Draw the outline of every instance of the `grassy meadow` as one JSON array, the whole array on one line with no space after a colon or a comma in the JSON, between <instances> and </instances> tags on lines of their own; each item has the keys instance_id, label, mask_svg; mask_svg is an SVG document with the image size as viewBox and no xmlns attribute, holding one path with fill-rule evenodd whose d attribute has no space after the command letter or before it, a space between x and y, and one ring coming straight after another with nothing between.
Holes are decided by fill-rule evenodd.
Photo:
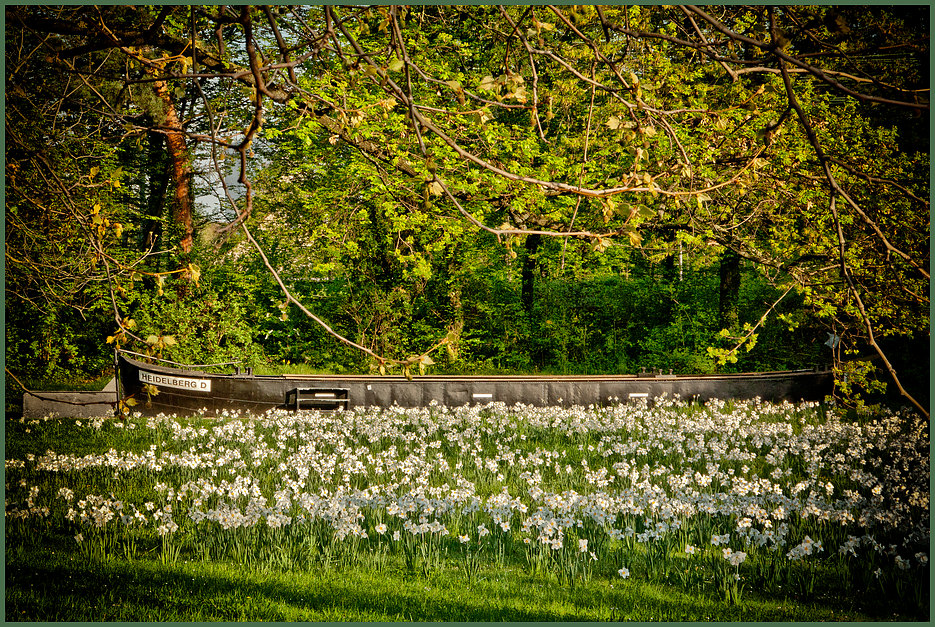
<instances>
[{"instance_id":1,"label":"grassy meadow","mask_svg":"<svg viewBox=\"0 0 935 627\"><path fill-rule=\"evenodd\" d=\"M669 401L584 408L476 407L269 413L263 417L135 416L128 419L6 419L6 621L292 621L675 621L929 620L929 435L927 422L910 412L847 414L821 406L717 401L701 406Z\"/></svg>"}]
</instances>

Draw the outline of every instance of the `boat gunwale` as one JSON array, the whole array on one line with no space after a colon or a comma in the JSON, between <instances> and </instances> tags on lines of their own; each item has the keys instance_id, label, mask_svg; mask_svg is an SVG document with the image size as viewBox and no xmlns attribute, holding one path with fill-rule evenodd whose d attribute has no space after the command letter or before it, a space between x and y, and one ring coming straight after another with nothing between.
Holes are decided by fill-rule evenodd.
<instances>
[{"instance_id":1,"label":"boat gunwale","mask_svg":"<svg viewBox=\"0 0 935 627\"><path fill-rule=\"evenodd\" d=\"M683 381L699 379L706 380L766 379L827 373L831 370L805 369L758 372L702 374L659 374L655 373L590 375L443 375L435 374L414 376L410 378L400 375L334 374L277 374L270 375L238 373L212 373L199 370L191 370L146 363L121 354L120 358L137 368L150 370L163 374L208 378L266 381L296 381L303 382L324 381L382 382L391 383L416 382L420 381L432 383L449 381L458 382L480 382L484 381L497 382L566 382L605 381L661 381L672 380Z\"/></svg>"}]
</instances>

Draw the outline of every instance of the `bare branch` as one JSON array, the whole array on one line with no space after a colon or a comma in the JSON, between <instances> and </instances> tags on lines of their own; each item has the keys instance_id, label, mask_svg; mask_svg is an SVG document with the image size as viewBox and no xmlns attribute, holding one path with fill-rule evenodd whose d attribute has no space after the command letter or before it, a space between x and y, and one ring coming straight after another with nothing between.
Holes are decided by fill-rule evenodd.
<instances>
[{"instance_id":1,"label":"bare branch","mask_svg":"<svg viewBox=\"0 0 935 627\"><path fill-rule=\"evenodd\" d=\"M262 248L247 228L246 223L242 223L241 227L248 240L259 254L264 264L275 280L286 297L287 301L295 306L304 314L315 322L330 335L339 341L372 357L381 365L397 365L407 368L418 363L424 358L448 342L447 337L442 339L428 351L420 355L403 360L382 356L368 348L357 343L341 335L323 320L312 312L299 301L286 286L279 274L272 265Z\"/></svg>"},{"instance_id":2,"label":"bare branch","mask_svg":"<svg viewBox=\"0 0 935 627\"><path fill-rule=\"evenodd\" d=\"M924 103L895 100L870 95L857 92L847 87L819 68L813 66L785 52L776 43L760 41L735 32L715 18L693 5L686 5L687 9L691 11L712 25L715 29L733 39L759 48L764 51L775 55L780 61L794 65L803 69L820 80L830 85L839 91L863 102L872 102L929 111L929 105Z\"/></svg>"}]
</instances>

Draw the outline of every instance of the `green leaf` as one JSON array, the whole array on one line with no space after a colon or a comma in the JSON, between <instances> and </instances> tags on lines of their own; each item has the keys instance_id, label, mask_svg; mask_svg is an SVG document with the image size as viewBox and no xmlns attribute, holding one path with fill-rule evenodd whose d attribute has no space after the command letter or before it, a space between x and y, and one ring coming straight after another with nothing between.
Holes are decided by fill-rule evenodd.
<instances>
[{"instance_id":1,"label":"green leaf","mask_svg":"<svg viewBox=\"0 0 935 627\"><path fill-rule=\"evenodd\" d=\"M199 282L201 274L200 269L197 265L193 264L189 264L186 268L185 276L197 286Z\"/></svg>"},{"instance_id":2,"label":"green leaf","mask_svg":"<svg viewBox=\"0 0 935 627\"><path fill-rule=\"evenodd\" d=\"M475 114L477 120L480 124L484 124L494 118L489 108L483 107Z\"/></svg>"},{"instance_id":3,"label":"green leaf","mask_svg":"<svg viewBox=\"0 0 935 627\"><path fill-rule=\"evenodd\" d=\"M596 237L592 242L592 248L595 252L602 253L608 249L613 243L609 238L601 237Z\"/></svg>"},{"instance_id":4,"label":"green leaf","mask_svg":"<svg viewBox=\"0 0 935 627\"><path fill-rule=\"evenodd\" d=\"M526 90L525 85L519 85L514 91L511 95L514 99L521 103L525 103L527 101Z\"/></svg>"},{"instance_id":5,"label":"green leaf","mask_svg":"<svg viewBox=\"0 0 935 627\"><path fill-rule=\"evenodd\" d=\"M499 91L499 85L497 81L493 77L488 75L482 78L480 83L478 89L482 90L491 91Z\"/></svg>"}]
</instances>

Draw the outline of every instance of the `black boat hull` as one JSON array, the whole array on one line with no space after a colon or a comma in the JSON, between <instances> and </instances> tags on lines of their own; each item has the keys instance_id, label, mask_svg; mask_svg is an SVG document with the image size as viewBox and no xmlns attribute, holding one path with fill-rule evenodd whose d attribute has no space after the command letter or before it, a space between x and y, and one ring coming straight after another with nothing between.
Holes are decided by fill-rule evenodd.
<instances>
[{"instance_id":1,"label":"black boat hull","mask_svg":"<svg viewBox=\"0 0 935 627\"><path fill-rule=\"evenodd\" d=\"M683 400L706 401L712 399L759 399L775 402L821 401L834 390L832 371L797 371L720 375L497 376L420 376L409 380L400 376L324 375L289 375L215 374L148 364L117 353L117 367L121 398L137 401L130 409L147 415L203 413L212 417L224 411L258 414L274 409L350 409L356 407L426 407L433 403L450 407L497 402L538 406L589 406L678 395Z\"/></svg>"}]
</instances>

